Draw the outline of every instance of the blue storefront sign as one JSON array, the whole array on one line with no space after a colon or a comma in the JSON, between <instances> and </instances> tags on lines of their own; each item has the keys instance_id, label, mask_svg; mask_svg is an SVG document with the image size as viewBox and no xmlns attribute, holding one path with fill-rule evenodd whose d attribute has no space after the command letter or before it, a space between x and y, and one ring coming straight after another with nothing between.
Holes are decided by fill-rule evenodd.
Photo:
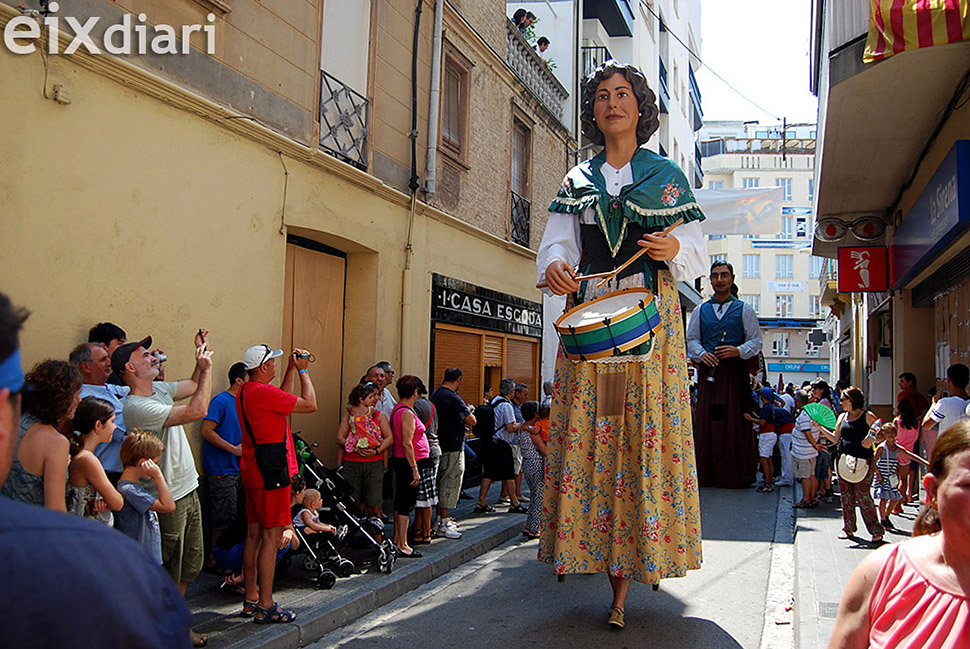
<instances>
[{"instance_id":1,"label":"blue storefront sign","mask_svg":"<svg viewBox=\"0 0 970 649\"><path fill-rule=\"evenodd\" d=\"M890 248L890 277L893 289L902 288L929 264L945 251L970 224L970 140L957 140L893 236Z\"/></svg>"},{"instance_id":2,"label":"blue storefront sign","mask_svg":"<svg viewBox=\"0 0 970 649\"><path fill-rule=\"evenodd\" d=\"M804 364L790 363L768 363L767 368L769 372L785 372L789 373L796 372L819 373L827 373L831 370L829 364L808 363Z\"/></svg>"}]
</instances>

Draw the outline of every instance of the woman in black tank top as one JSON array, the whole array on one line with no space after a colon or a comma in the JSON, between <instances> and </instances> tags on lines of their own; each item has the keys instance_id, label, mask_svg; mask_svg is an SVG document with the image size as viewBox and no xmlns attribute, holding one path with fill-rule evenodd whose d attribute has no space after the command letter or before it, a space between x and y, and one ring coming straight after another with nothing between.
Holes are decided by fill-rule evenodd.
<instances>
[{"instance_id":1,"label":"woman in black tank top","mask_svg":"<svg viewBox=\"0 0 970 649\"><path fill-rule=\"evenodd\" d=\"M849 387L841 393L841 402L844 412L840 415L834 434L822 429L822 433L831 441L838 444L840 454L860 458L868 463L868 470L864 479L855 483L849 482L839 475L838 479L843 515L843 535L839 538L847 538L855 540L856 524L856 506L861 510L863 521L871 535L873 544L878 545L883 541L884 529L880 522L877 510L871 496L871 488L874 472L874 450L875 440L869 433L870 426L877 420L876 415L865 408L865 397L858 387Z\"/></svg>"}]
</instances>

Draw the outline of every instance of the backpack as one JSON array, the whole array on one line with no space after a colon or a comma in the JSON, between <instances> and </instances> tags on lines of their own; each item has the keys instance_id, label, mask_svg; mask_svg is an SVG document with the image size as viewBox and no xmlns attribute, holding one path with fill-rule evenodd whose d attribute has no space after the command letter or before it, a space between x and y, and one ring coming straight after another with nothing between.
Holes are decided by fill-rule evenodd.
<instances>
[{"instance_id":1,"label":"backpack","mask_svg":"<svg viewBox=\"0 0 970 649\"><path fill-rule=\"evenodd\" d=\"M479 439L485 441L490 441L494 436L497 431L495 423L495 404L500 399L506 402L511 403L506 397L498 397L491 402L483 404L477 407L474 412L476 423L473 429L474 435Z\"/></svg>"}]
</instances>

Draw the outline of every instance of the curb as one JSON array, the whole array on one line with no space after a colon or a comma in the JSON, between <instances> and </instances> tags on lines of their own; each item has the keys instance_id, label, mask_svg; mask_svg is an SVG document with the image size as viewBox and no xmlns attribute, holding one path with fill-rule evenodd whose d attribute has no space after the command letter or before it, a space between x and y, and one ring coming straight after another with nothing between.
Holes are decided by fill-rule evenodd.
<instances>
[{"instance_id":1,"label":"curb","mask_svg":"<svg viewBox=\"0 0 970 649\"><path fill-rule=\"evenodd\" d=\"M761 649L778 649L796 646L796 608L794 604L796 589L795 542L794 511L793 506L796 486L792 485L779 490L777 505L774 537L772 542L769 574L767 585L761 643Z\"/></svg>"},{"instance_id":2,"label":"curb","mask_svg":"<svg viewBox=\"0 0 970 649\"><path fill-rule=\"evenodd\" d=\"M329 633L391 602L402 595L439 577L519 535L525 518L502 516L475 529L464 532L461 542L439 544L433 553L415 561L397 560L393 573L381 577L379 581L363 584L300 614L293 623L260 628L239 641L226 645L231 649L297 649L312 643Z\"/></svg>"}]
</instances>

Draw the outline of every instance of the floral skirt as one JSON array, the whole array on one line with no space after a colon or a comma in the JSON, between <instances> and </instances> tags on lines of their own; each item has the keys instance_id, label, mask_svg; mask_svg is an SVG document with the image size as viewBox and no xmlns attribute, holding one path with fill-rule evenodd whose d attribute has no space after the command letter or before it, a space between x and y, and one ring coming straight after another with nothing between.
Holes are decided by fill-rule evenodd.
<instances>
[{"instance_id":1,"label":"floral skirt","mask_svg":"<svg viewBox=\"0 0 970 649\"><path fill-rule=\"evenodd\" d=\"M604 572L656 585L663 578L684 576L687 570L698 569L702 560L700 519L686 363L686 351L678 289L669 272L660 271L657 301L662 323L648 355L624 356L588 362L567 360L561 353L557 361L544 485L539 560L553 564L557 574Z\"/></svg>"}]
</instances>

